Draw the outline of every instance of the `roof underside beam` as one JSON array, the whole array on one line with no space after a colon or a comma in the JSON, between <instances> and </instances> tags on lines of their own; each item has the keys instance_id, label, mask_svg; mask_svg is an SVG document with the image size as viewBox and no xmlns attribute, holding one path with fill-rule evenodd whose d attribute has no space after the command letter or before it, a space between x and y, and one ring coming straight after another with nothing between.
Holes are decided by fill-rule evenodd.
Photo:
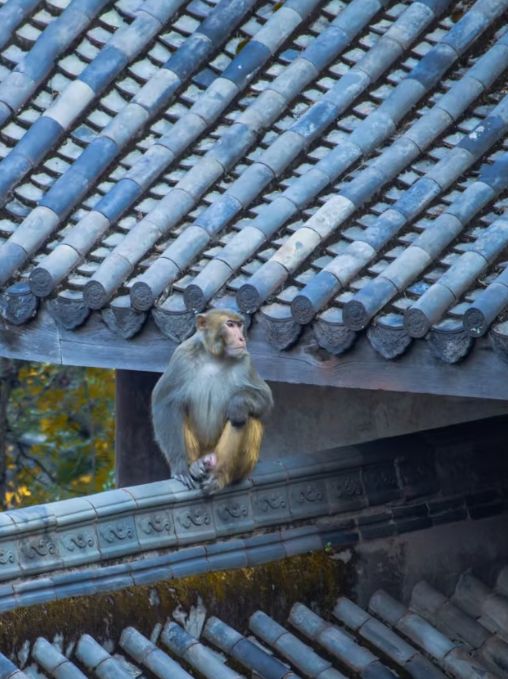
<instances>
[{"instance_id":1,"label":"roof underside beam","mask_svg":"<svg viewBox=\"0 0 508 679\"><path fill-rule=\"evenodd\" d=\"M431 394L437 395L508 400L508 382L498 378L506 369L508 354L508 345L491 335L476 339L477 349L459 364L448 364L436 356L432 342L415 343L409 351L395 361L387 361L379 355L365 338L360 338L353 354L335 356L321 349L310 331L304 333L296 347L281 352L265 341L262 328L255 322L249 333L249 347L257 368L264 378L271 381L326 386ZM99 315L94 315L80 330L68 331L58 327L46 311L41 311L28 327L4 323L0 337L0 355L11 358L61 364L154 372L162 372L177 344L162 336L151 319L139 335L128 340L112 333L102 321Z\"/></svg>"}]
</instances>

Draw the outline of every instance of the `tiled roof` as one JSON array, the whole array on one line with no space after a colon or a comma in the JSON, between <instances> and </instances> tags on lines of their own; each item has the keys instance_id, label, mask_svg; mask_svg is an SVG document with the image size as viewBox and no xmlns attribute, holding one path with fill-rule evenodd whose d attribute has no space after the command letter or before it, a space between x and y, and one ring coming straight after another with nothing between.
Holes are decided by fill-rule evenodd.
<instances>
[{"instance_id":1,"label":"tiled roof","mask_svg":"<svg viewBox=\"0 0 508 679\"><path fill-rule=\"evenodd\" d=\"M109 651L89 634L84 634L74 643L68 643L66 653L56 644L40 636L32 645L26 662L26 673L5 656L0 655L0 678L8 679L39 676L72 679L88 677L127 679L147 672L161 679L190 679L193 675L212 679L236 679L253 675L265 679L297 679L301 677L316 679L395 679L403 675L417 679L504 679L508 660L507 591L508 570L505 566L500 572L493 590L467 572L461 577L450 599L424 581L415 586L409 608L383 591L375 592L366 611L346 597L339 597L334 608L322 617L300 602L293 603L287 621L281 624L259 609L249 619L249 629L242 633L217 617L209 616L200 636L196 637L175 621L168 620L161 631L154 630L151 640L134 627L125 628L116 644L108 643Z\"/></svg>"},{"instance_id":2,"label":"tiled roof","mask_svg":"<svg viewBox=\"0 0 508 679\"><path fill-rule=\"evenodd\" d=\"M8 0L0 7L0 119L3 125L0 149L0 255L1 311L7 327L25 323L47 311L60 327L73 332L99 314L112 332L126 339L137 336L151 317L161 335L179 341L193 330L193 313L210 305L233 304L264 322L266 340L279 349L287 348L309 325L319 346L337 355L349 349L363 329L375 350L387 359L401 355L416 338L428 337L438 358L453 363L466 355L477 337L489 332L495 349L505 352L508 336L502 313L508 298L503 256L508 237L504 193L508 179L508 104L503 77L508 64L508 33L504 32L508 0L389 2L385 0L289 0L279 3L244 0L144 0L72 0Z\"/></svg>"}]
</instances>

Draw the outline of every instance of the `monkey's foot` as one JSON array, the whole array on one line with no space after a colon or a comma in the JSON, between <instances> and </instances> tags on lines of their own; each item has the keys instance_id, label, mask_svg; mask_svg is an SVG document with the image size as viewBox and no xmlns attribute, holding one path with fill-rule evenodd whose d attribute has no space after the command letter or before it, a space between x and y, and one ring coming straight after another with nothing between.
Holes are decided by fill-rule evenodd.
<instances>
[{"instance_id":1,"label":"monkey's foot","mask_svg":"<svg viewBox=\"0 0 508 679\"><path fill-rule=\"evenodd\" d=\"M223 488L223 486L213 472L210 472L206 478L201 482L200 487L202 491L205 495L210 495L214 494Z\"/></svg>"},{"instance_id":2,"label":"monkey's foot","mask_svg":"<svg viewBox=\"0 0 508 679\"><path fill-rule=\"evenodd\" d=\"M200 486L199 482L195 480L189 472L185 472L180 474L175 474L172 478L177 480L184 485L187 489L191 490L199 488Z\"/></svg>"}]
</instances>

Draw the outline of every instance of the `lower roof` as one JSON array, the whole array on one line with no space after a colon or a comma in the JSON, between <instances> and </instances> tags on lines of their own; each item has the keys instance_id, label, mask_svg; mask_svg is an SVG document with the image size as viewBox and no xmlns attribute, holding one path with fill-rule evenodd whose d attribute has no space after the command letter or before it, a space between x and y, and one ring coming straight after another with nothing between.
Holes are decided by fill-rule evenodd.
<instances>
[{"instance_id":1,"label":"lower roof","mask_svg":"<svg viewBox=\"0 0 508 679\"><path fill-rule=\"evenodd\" d=\"M181 623L187 618L185 627L170 617L156 625L149 636L133 626L125 627L118 639L96 640L92 634L85 633L75 639L63 638L52 640L39 636L33 644L20 639L19 658L10 659L0 652L0 676L11 679L27 679L35 675L82 679L94 677L125 679L147 673L161 679L189 679L197 674L208 679L241 679L252 674L267 679L298 679L303 676L321 679L396 679L402 675L419 679L444 679L447 675L459 679L505 679L508 659L508 626L506 620L508 609L508 566L500 570L492 589L468 571L460 577L451 596L446 596L424 580L415 585L410 602L402 603L380 589L374 594L365 610L343 595L338 598L332 610L315 611L300 601L294 602L286 620L277 621L259 609L250 616L247 629L235 629L228 622L207 613L203 606L192 618L181 611L174 612Z\"/></svg>"}]
</instances>

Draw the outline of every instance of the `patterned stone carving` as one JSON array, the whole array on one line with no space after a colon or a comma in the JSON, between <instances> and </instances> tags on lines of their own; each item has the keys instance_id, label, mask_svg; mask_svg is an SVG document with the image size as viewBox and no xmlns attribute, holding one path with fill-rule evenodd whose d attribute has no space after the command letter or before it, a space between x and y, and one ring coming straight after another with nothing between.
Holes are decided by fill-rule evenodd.
<instances>
[{"instance_id":1,"label":"patterned stone carving","mask_svg":"<svg viewBox=\"0 0 508 679\"><path fill-rule=\"evenodd\" d=\"M154 511L135 516L137 532L140 544L152 547L167 546L175 543L176 541L173 518L170 511L162 509L158 511Z\"/></svg>"},{"instance_id":2,"label":"patterned stone carving","mask_svg":"<svg viewBox=\"0 0 508 679\"><path fill-rule=\"evenodd\" d=\"M268 524L274 521L280 521L289 520L291 516L289 509L288 491L286 486L282 486L276 488L255 492L253 500L254 513L257 524Z\"/></svg>"},{"instance_id":3,"label":"patterned stone carving","mask_svg":"<svg viewBox=\"0 0 508 679\"><path fill-rule=\"evenodd\" d=\"M179 542L185 544L215 538L216 534L214 523L211 511L211 501L210 504L199 504L193 505L189 504L174 512L176 533Z\"/></svg>"},{"instance_id":4,"label":"patterned stone carving","mask_svg":"<svg viewBox=\"0 0 508 679\"><path fill-rule=\"evenodd\" d=\"M173 533L173 528L172 521L169 512L159 512L157 513L153 513L140 518L138 524L142 533L145 535L152 536L158 535L164 533Z\"/></svg>"},{"instance_id":5,"label":"patterned stone carving","mask_svg":"<svg viewBox=\"0 0 508 679\"><path fill-rule=\"evenodd\" d=\"M105 526L100 531L102 537L107 543L111 544L122 541L132 539L134 536L134 532L130 524L118 522L118 523Z\"/></svg>"},{"instance_id":6,"label":"patterned stone carving","mask_svg":"<svg viewBox=\"0 0 508 679\"><path fill-rule=\"evenodd\" d=\"M99 558L100 554L98 544L98 537L93 526L89 525L81 526L77 526L74 530L70 530L57 534L59 551L65 566L75 566L88 563Z\"/></svg>"},{"instance_id":7,"label":"patterned stone carving","mask_svg":"<svg viewBox=\"0 0 508 679\"><path fill-rule=\"evenodd\" d=\"M340 474L327 481L329 504L329 511L344 511L352 509L359 509L366 506L367 502L360 474L357 470L352 472Z\"/></svg>"},{"instance_id":8,"label":"patterned stone carving","mask_svg":"<svg viewBox=\"0 0 508 679\"><path fill-rule=\"evenodd\" d=\"M211 525L211 517L209 512L205 509L201 507L195 507L197 508L190 507L186 512L182 513L178 516L178 523L184 528L188 530L194 527L201 527Z\"/></svg>"},{"instance_id":9,"label":"patterned stone carving","mask_svg":"<svg viewBox=\"0 0 508 679\"><path fill-rule=\"evenodd\" d=\"M5 580L14 577L19 574L20 567L18 561L18 553L16 547L16 543L13 541L3 541L0 546L0 580Z\"/></svg>"},{"instance_id":10,"label":"patterned stone carving","mask_svg":"<svg viewBox=\"0 0 508 679\"><path fill-rule=\"evenodd\" d=\"M55 567L60 564L59 553L56 542L53 536L48 534L40 534L21 539L18 544L18 550L21 568L26 571L31 572L40 572Z\"/></svg>"},{"instance_id":11,"label":"patterned stone carving","mask_svg":"<svg viewBox=\"0 0 508 679\"><path fill-rule=\"evenodd\" d=\"M255 527L255 523L253 519L249 493L242 492L234 495L224 495L225 499L221 499L218 495L214 500L214 512L216 528L218 534L229 535L233 532L249 531Z\"/></svg>"},{"instance_id":12,"label":"patterned stone carving","mask_svg":"<svg viewBox=\"0 0 508 679\"><path fill-rule=\"evenodd\" d=\"M362 476L369 504L374 505L389 501L397 498L401 496L395 467L393 462L368 466L362 470Z\"/></svg>"},{"instance_id":13,"label":"patterned stone carving","mask_svg":"<svg viewBox=\"0 0 508 679\"><path fill-rule=\"evenodd\" d=\"M99 525L99 544L100 550L104 557L112 557L129 553L139 547L135 525L133 516L126 516L121 519L104 523Z\"/></svg>"},{"instance_id":14,"label":"patterned stone carving","mask_svg":"<svg viewBox=\"0 0 508 679\"><path fill-rule=\"evenodd\" d=\"M293 516L314 516L327 513L328 505L327 499L326 486L323 481L310 481L298 484L290 488L290 498L291 512Z\"/></svg>"},{"instance_id":15,"label":"patterned stone carving","mask_svg":"<svg viewBox=\"0 0 508 679\"><path fill-rule=\"evenodd\" d=\"M247 504L240 501L231 501L231 502L220 505L217 512L223 522L230 523L235 522L248 516L249 512Z\"/></svg>"},{"instance_id":16,"label":"patterned stone carving","mask_svg":"<svg viewBox=\"0 0 508 679\"><path fill-rule=\"evenodd\" d=\"M24 558L29 561L44 559L56 555L57 552L55 542L48 536L38 536L38 537L25 540L21 544L21 552Z\"/></svg>"},{"instance_id":17,"label":"patterned stone carving","mask_svg":"<svg viewBox=\"0 0 508 679\"><path fill-rule=\"evenodd\" d=\"M0 552L0 567L15 563L16 559L14 553L12 552L14 551L1 549Z\"/></svg>"},{"instance_id":18,"label":"patterned stone carving","mask_svg":"<svg viewBox=\"0 0 508 679\"><path fill-rule=\"evenodd\" d=\"M61 542L66 550L70 552L82 551L95 546L95 538L91 533L79 532L77 533L68 535L63 538Z\"/></svg>"}]
</instances>

